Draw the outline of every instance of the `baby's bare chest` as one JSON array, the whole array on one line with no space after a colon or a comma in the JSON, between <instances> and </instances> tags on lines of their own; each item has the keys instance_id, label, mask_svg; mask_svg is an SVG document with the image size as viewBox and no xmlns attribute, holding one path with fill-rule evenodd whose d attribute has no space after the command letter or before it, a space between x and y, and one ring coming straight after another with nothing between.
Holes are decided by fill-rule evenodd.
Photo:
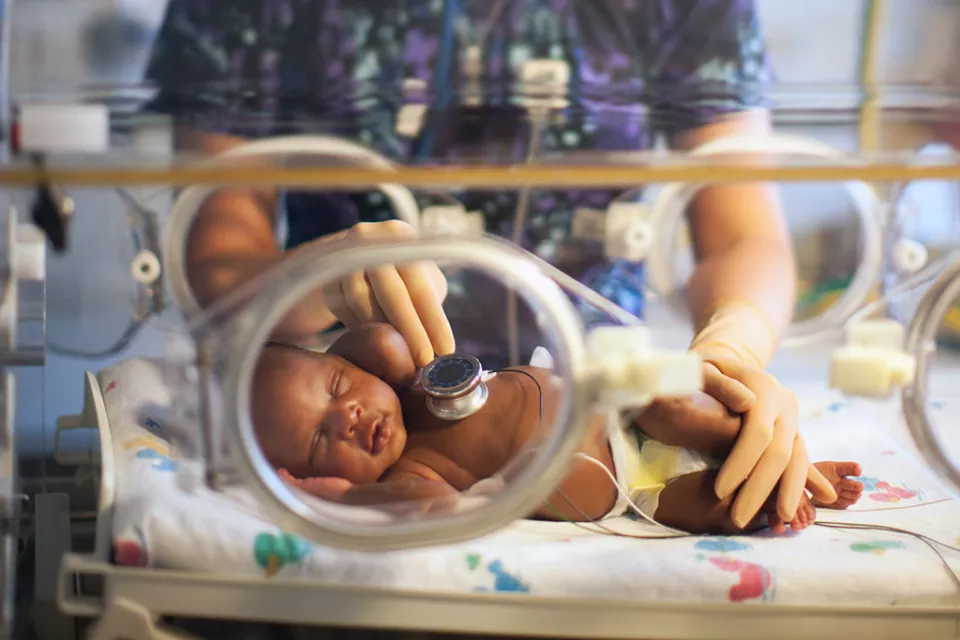
<instances>
[{"instance_id":1,"label":"baby's bare chest","mask_svg":"<svg viewBox=\"0 0 960 640\"><path fill-rule=\"evenodd\" d=\"M521 404L511 403L509 390L492 385L490 399L480 411L466 418L456 421L443 420L431 414L422 398L406 398L404 404L404 421L407 426L408 436L403 458L427 466L460 491L466 490L475 483L499 472L520 452L529 437L530 420Z\"/></svg>"}]
</instances>

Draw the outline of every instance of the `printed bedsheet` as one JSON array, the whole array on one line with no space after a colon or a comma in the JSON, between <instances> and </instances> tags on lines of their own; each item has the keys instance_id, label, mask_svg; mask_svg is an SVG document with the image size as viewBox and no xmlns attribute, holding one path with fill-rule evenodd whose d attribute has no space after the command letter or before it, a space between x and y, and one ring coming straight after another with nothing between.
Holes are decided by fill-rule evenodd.
<instances>
[{"instance_id":1,"label":"printed bedsheet","mask_svg":"<svg viewBox=\"0 0 960 640\"><path fill-rule=\"evenodd\" d=\"M189 495L175 485L176 454L166 441L160 412L173 401L155 362L135 358L105 370L99 375L114 441L117 475L117 496L113 529L113 562L124 565L291 578L361 586L469 593L513 592L549 596L591 597L635 600L890 606L957 603L959 592L946 567L925 541L888 530L851 530L817 527L782 537L767 535L646 540L617 537L564 523L520 522L485 538L446 547L377 554L347 552L318 546L272 526L249 495L239 488L222 495L204 490ZM819 510L820 520L905 528L951 545L960 545L960 506L912 455L905 453L866 410L827 391L803 393L801 421L813 459L857 460L863 466L866 491L860 503L846 512ZM657 530L626 516L605 523L610 528L630 535L653 535ZM952 570L960 570L960 553L940 550ZM936 400L936 411L949 412L951 403ZM894 422L899 413L892 409L879 414Z\"/></svg>"}]
</instances>

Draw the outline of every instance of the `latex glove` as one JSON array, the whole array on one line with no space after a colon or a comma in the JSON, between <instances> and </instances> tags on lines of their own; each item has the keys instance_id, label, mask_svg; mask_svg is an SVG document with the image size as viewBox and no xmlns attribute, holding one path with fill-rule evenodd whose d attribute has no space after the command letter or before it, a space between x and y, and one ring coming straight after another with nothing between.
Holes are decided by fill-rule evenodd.
<instances>
[{"instance_id":1,"label":"latex glove","mask_svg":"<svg viewBox=\"0 0 960 640\"><path fill-rule=\"evenodd\" d=\"M765 313L754 304L744 301L727 301L717 305L700 328L689 349L704 356L715 355L733 358L756 369L764 369L774 353L778 340L778 333Z\"/></svg>"},{"instance_id":2,"label":"latex glove","mask_svg":"<svg viewBox=\"0 0 960 640\"><path fill-rule=\"evenodd\" d=\"M704 361L702 366L704 383L703 392L720 402L730 411L736 414L744 413L753 406L756 400L756 395L742 383L725 375L711 362Z\"/></svg>"},{"instance_id":3,"label":"latex glove","mask_svg":"<svg viewBox=\"0 0 960 640\"><path fill-rule=\"evenodd\" d=\"M324 301L328 309L349 329L371 322L386 322L396 328L406 341L417 367L424 367L437 356L452 353L456 347L453 333L442 306L447 290L446 280L439 268L433 262L419 262L398 266L386 265L354 273L323 288ZM339 237L344 238L373 239L416 236L416 231L403 221L391 220L382 222L357 224Z\"/></svg>"},{"instance_id":4,"label":"latex glove","mask_svg":"<svg viewBox=\"0 0 960 640\"><path fill-rule=\"evenodd\" d=\"M715 356L709 360L724 375L740 382L755 394L756 402L744 415L741 432L730 454L721 468L716 479L715 492L718 498L724 499L740 489L730 512L734 523L741 527L746 526L756 515L779 484L775 511L783 522L791 522L794 518L806 487L816 499L828 504L837 499L831 484L810 462L804 441L799 434L798 402L796 396L765 371L747 365L735 359Z\"/></svg>"}]
</instances>

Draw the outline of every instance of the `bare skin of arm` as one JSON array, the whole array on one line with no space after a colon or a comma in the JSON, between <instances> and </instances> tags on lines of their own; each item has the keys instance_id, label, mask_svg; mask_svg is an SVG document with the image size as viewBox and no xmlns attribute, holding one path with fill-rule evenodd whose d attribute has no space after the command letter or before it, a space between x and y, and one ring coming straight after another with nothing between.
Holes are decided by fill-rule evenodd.
<instances>
[{"instance_id":1,"label":"bare skin of arm","mask_svg":"<svg viewBox=\"0 0 960 640\"><path fill-rule=\"evenodd\" d=\"M719 401L705 393L699 392L685 396L659 399L647 407L633 420L633 424L652 439L666 445L685 448L720 460L725 459L733 447L740 432L742 424L741 416L732 413Z\"/></svg>"},{"instance_id":2,"label":"bare skin of arm","mask_svg":"<svg viewBox=\"0 0 960 640\"><path fill-rule=\"evenodd\" d=\"M193 292L201 306L207 306L284 260L284 252L276 244L274 229L278 193L273 189L225 189L212 194L201 207L190 234L186 253L188 278ZM282 321L275 335L279 338L296 338L319 333L333 324L336 319L320 299L318 304L302 304ZM191 131L177 131L177 144L179 149L211 156L224 152L242 143L242 138Z\"/></svg>"},{"instance_id":3,"label":"bare skin of arm","mask_svg":"<svg viewBox=\"0 0 960 640\"><path fill-rule=\"evenodd\" d=\"M779 334L787 327L793 314L796 289L796 268L790 236L776 185L746 183L713 186L703 189L694 200L688 214L697 263L687 289L689 305L697 327L701 327L719 301L747 300L764 311ZM690 149L721 137L738 134L769 134L772 128L769 111L752 110L723 118L712 124L677 135L671 141L672 147Z\"/></svg>"}]
</instances>

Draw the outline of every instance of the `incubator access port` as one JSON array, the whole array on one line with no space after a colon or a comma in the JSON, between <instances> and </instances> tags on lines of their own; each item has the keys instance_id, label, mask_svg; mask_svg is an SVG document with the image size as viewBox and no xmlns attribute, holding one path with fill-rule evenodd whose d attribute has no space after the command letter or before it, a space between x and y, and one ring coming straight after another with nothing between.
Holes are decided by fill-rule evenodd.
<instances>
[{"instance_id":1,"label":"incubator access port","mask_svg":"<svg viewBox=\"0 0 960 640\"><path fill-rule=\"evenodd\" d=\"M873 397L887 397L896 389L912 384L915 378L917 364L913 355L905 352L903 347L904 329L897 321L888 319L860 321L848 329L846 345L833 353L830 366L830 386L846 394Z\"/></svg>"}]
</instances>

